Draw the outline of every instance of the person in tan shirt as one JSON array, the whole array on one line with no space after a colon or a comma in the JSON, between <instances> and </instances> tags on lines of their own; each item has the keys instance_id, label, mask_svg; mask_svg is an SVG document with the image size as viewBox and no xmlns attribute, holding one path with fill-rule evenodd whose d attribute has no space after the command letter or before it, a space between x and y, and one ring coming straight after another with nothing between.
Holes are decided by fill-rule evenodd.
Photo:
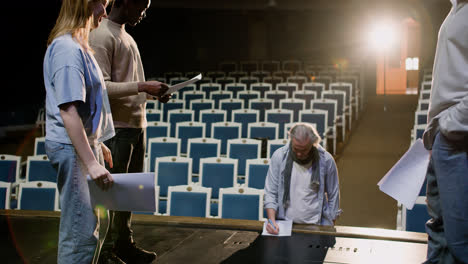
<instances>
[{"instance_id":1,"label":"person in tan shirt","mask_svg":"<svg viewBox=\"0 0 468 264\"><path fill-rule=\"evenodd\" d=\"M163 104L169 100L169 95L163 96L169 87L165 84L157 81L146 81L139 51L136 42L125 30L125 25L136 26L145 16L146 9L150 6L150 0L115 0L108 18L103 20L101 26L90 35L90 44L95 53L96 59L102 71L107 87L116 135L105 143L112 152L114 167L109 169L111 173L126 173L143 172L145 150L146 104L146 98L156 96ZM102 249L100 263L152 263L156 258L157 254L137 247L133 239L133 232L131 228L131 212L111 211L110 216L111 225Z\"/></svg>"}]
</instances>

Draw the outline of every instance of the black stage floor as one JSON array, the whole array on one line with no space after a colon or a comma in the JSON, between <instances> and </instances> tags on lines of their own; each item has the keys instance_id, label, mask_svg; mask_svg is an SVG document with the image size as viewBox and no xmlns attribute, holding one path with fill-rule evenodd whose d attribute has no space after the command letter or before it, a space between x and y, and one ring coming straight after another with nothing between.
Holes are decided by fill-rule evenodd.
<instances>
[{"instance_id":1,"label":"black stage floor","mask_svg":"<svg viewBox=\"0 0 468 264\"><path fill-rule=\"evenodd\" d=\"M134 238L141 247L157 251L159 258L157 263L335 263L421 263L425 258L427 247L425 234L379 229L340 227L333 228L304 225L294 225L292 237L277 237L261 236L262 222L256 221L158 216L136 215L133 220ZM56 263L59 213L55 212L21 211L0 211L1 239L0 245L1 263Z\"/></svg>"}]
</instances>

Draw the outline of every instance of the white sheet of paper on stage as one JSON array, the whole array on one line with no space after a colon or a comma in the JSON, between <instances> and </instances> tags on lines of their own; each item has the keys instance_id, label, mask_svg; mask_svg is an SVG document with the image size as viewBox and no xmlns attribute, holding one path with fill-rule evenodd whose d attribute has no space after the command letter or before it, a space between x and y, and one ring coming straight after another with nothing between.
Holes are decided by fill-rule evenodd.
<instances>
[{"instance_id":1,"label":"white sheet of paper on stage","mask_svg":"<svg viewBox=\"0 0 468 264\"><path fill-rule=\"evenodd\" d=\"M172 86L169 86L169 88L165 94L163 95L167 95L175 92L187 86L188 85L192 84L202 79L202 74L198 74L198 75L189 80L176 84Z\"/></svg>"},{"instance_id":2,"label":"white sheet of paper on stage","mask_svg":"<svg viewBox=\"0 0 468 264\"><path fill-rule=\"evenodd\" d=\"M424 148L422 140L418 139L401 158L378 183L380 190L392 197L404 205L407 209L412 209L419 194L422 186L424 182L429 162L429 151Z\"/></svg>"},{"instance_id":3,"label":"white sheet of paper on stage","mask_svg":"<svg viewBox=\"0 0 468 264\"><path fill-rule=\"evenodd\" d=\"M155 198L154 177L154 173L124 173L120 174L112 174L114 181L113 186L106 191L104 191L98 187L96 183L88 176L88 184L93 208L96 206L102 206L107 209L119 211L130 211L155 212Z\"/></svg>"},{"instance_id":4,"label":"white sheet of paper on stage","mask_svg":"<svg viewBox=\"0 0 468 264\"><path fill-rule=\"evenodd\" d=\"M276 220L276 224L278 225L279 229L279 233L278 235L270 234L266 229L266 227L268 223L268 221L266 221L264 222L262 235L267 236L291 236L292 230L292 221L290 220Z\"/></svg>"}]
</instances>

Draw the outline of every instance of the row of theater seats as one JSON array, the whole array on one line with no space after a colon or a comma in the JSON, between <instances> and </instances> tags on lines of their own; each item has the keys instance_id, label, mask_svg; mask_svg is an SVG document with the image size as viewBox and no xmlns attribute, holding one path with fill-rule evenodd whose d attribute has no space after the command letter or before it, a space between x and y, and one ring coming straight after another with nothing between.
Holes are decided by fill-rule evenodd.
<instances>
[{"instance_id":1,"label":"row of theater seats","mask_svg":"<svg viewBox=\"0 0 468 264\"><path fill-rule=\"evenodd\" d=\"M427 211L426 200L426 180L425 180L415 204L412 210L410 210L399 203L399 208L397 228L401 230L419 232L425 232L425 224L430 218L430 217ZM421 84L419 94L417 107L415 111L414 125L411 134L411 146L416 140L421 139L427 124L427 117L432 83L428 77Z\"/></svg>"},{"instance_id":2,"label":"row of theater seats","mask_svg":"<svg viewBox=\"0 0 468 264\"><path fill-rule=\"evenodd\" d=\"M207 216L230 218L235 217L217 204L222 205L223 193L229 198L229 202L225 203L228 208L240 202L237 208L250 208L245 211L239 210L236 218L258 220L264 216L259 213L252 219L251 208L255 207L257 212L262 211L263 203L263 191L265 179L270 159L244 159L244 169L247 173L242 177L238 177L239 167L239 161L246 156L239 159L217 157L200 159L199 173L194 176L192 168L192 158L184 157L160 157L156 159L155 187L157 190L155 198L157 211L152 213L177 215L182 214L182 208L191 208L178 206L170 211L171 188L176 192L175 196L179 201L181 197L198 196L203 192L208 205ZM1 204L4 209L41 210L59 210L58 197L56 182L56 174L45 156L40 155L28 157L27 166L28 171L25 180L18 176L20 168L19 163L20 157L9 155L2 155L0 162L1 174L10 176L2 179L0 188ZM242 151L251 151L259 145L252 146L233 146L233 149L237 147ZM188 194L184 189L198 194ZM249 211L249 216L242 216ZM196 200L191 199L188 204ZM200 216L193 212L193 216Z\"/></svg>"}]
</instances>

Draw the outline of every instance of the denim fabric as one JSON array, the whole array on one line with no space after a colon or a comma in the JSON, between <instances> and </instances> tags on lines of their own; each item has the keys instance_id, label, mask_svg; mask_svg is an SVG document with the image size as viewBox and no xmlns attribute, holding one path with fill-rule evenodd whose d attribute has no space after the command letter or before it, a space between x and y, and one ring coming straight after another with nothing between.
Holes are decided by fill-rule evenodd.
<instances>
[{"instance_id":1,"label":"denim fabric","mask_svg":"<svg viewBox=\"0 0 468 264\"><path fill-rule=\"evenodd\" d=\"M320 172L318 194L318 200L319 204L318 208L322 208L321 212L315 212L320 215L320 222L315 223L321 225L333 225L333 221L340 215L342 211L339 207L339 202L340 198L339 191L339 182L337 168L332 156L320 146L317 148L320 156L319 167L320 165ZM264 208L270 208L276 211L276 217L280 219L285 219L285 209L283 205L285 167L289 149L289 144L286 145L276 150L271 159L265 183L265 197Z\"/></svg>"},{"instance_id":2,"label":"denim fabric","mask_svg":"<svg viewBox=\"0 0 468 264\"><path fill-rule=\"evenodd\" d=\"M91 205L87 179L74 147L70 144L66 144L45 140L45 147L47 155L52 165L57 171L57 184L60 197L60 202L61 212L59 234L58 259L58 263L95 263L99 255L99 248L97 244L99 236L99 223ZM101 148L92 147L94 153L100 163L103 163ZM104 227L104 233L106 232Z\"/></svg>"},{"instance_id":3,"label":"denim fabric","mask_svg":"<svg viewBox=\"0 0 468 264\"><path fill-rule=\"evenodd\" d=\"M106 168L112 173L132 173L143 172L145 148L145 129L139 128L115 128L116 136L104 142L111 150L113 161L113 168ZM124 245L133 242L133 232L131 228L131 212L117 211L110 211L110 229L103 246L103 250L108 250L114 246L119 245Z\"/></svg>"},{"instance_id":4,"label":"denim fabric","mask_svg":"<svg viewBox=\"0 0 468 264\"><path fill-rule=\"evenodd\" d=\"M426 231L429 237L428 242L428 250L426 263L468 263L468 151L465 146L467 142L454 142L447 139L442 133L437 133L433 144L432 153L427 173L427 201L429 214L432 218L426 224Z\"/></svg>"}]
</instances>

